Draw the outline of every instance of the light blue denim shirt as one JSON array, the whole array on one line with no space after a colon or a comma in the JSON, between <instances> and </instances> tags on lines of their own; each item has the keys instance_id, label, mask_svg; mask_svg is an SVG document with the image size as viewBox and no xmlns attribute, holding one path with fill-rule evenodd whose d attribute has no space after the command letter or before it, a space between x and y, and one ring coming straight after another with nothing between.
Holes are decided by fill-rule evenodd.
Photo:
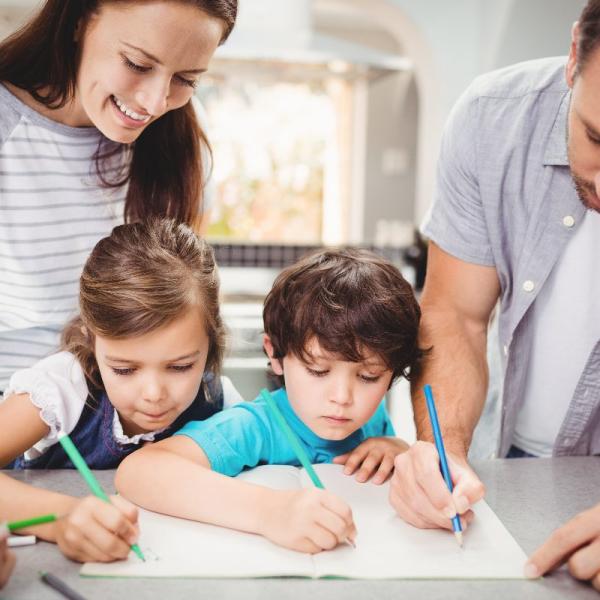
<instances>
[{"instance_id":1,"label":"light blue denim shirt","mask_svg":"<svg viewBox=\"0 0 600 600\"><path fill-rule=\"evenodd\" d=\"M567 122L570 94L565 78L565 58L559 57L521 63L480 77L471 85L453 109L444 133L438 165L436 197L433 206L422 227L423 233L448 253L464 261L497 268L501 289L499 330L503 375L503 390L498 455L505 456L512 442L517 416L522 405L532 336L531 308L555 264L581 222L586 210L576 194L569 170L567 152ZM600 454L600 342L595 345L582 373L554 446L553 455Z\"/></svg>"}]
</instances>

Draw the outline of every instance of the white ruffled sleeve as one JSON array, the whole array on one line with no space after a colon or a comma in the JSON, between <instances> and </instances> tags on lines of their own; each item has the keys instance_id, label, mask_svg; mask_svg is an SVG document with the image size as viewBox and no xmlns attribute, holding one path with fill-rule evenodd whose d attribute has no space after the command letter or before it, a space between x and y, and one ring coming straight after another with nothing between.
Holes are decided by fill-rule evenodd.
<instances>
[{"instance_id":1,"label":"white ruffled sleeve","mask_svg":"<svg viewBox=\"0 0 600 600\"><path fill-rule=\"evenodd\" d=\"M40 417L49 427L49 433L24 454L28 459L35 458L57 442L57 434L59 430L71 433L80 419L88 394L88 389L82 367L70 352L60 352L43 359L30 368L17 371L11 377L4 397L8 399L9 395L27 393L33 405L40 409Z\"/></svg>"}]
</instances>

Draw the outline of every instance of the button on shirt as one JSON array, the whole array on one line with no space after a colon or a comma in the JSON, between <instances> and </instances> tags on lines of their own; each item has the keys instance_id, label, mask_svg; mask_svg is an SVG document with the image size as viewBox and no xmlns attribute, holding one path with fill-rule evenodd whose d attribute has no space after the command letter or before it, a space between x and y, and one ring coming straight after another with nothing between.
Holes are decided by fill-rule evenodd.
<instances>
[{"instance_id":1,"label":"button on shirt","mask_svg":"<svg viewBox=\"0 0 600 600\"><path fill-rule=\"evenodd\" d=\"M539 293L583 218L586 210L576 194L569 171L566 139L570 92L564 77L565 58L550 58L522 63L479 77L462 97L453 110L443 136L437 176L437 190L434 205L422 228L423 232L446 252L466 262L495 267L500 283L499 343L508 349L501 354L503 371L503 401L498 456L505 456L513 440L517 417L524 401L534 324L531 312ZM554 445L554 455L600 454L600 345L597 341L582 369L572 398L566 400L569 406ZM569 348L556 349L568 360Z\"/></svg>"}]
</instances>

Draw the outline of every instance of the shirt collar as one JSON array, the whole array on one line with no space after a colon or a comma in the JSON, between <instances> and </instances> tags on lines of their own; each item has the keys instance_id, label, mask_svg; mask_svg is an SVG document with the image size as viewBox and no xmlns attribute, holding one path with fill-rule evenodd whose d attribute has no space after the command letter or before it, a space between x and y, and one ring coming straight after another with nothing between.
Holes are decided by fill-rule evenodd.
<instances>
[{"instance_id":1,"label":"shirt collar","mask_svg":"<svg viewBox=\"0 0 600 600\"><path fill-rule=\"evenodd\" d=\"M567 138L568 126L568 117L571 95L570 88L564 95L561 100L555 120L547 144L543 164L554 166L568 166Z\"/></svg>"}]
</instances>

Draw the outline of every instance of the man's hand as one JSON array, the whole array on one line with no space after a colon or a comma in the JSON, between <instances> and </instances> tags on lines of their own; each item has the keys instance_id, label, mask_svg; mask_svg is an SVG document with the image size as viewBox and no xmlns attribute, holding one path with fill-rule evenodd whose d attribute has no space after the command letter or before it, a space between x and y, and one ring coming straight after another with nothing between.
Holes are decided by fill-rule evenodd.
<instances>
[{"instance_id":1,"label":"man's hand","mask_svg":"<svg viewBox=\"0 0 600 600\"><path fill-rule=\"evenodd\" d=\"M451 518L459 513L463 529L473 520L472 505L484 497L485 491L483 484L465 460L447 452L448 463L455 489L451 495L440 471L438 454L434 445L428 442L417 441L408 451L398 455L395 460L395 470L391 480L389 500L399 516L412 525L421 528L437 528L452 529Z\"/></svg>"},{"instance_id":2,"label":"man's hand","mask_svg":"<svg viewBox=\"0 0 600 600\"><path fill-rule=\"evenodd\" d=\"M538 577L556 568L566 561L570 573L575 578L586 581L590 581L596 590L600 591L600 503L592 508L579 514L558 529L554 531L547 541L532 554L525 568L525 576L533 578Z\"/></svg>"},{"instance_id":3,"label":"man's hand","mask_svg":"<svg viewBox=\"0 0 600 600\"><path fill-rule=\"evenodd\" d=\"M356 473L356 480L361 483L367 481L371 476L373 484L381 484L385 482L393 470L395 456L408 450L409 445L401 439L392 437L373 437L365 440L352 451L334 458L333 463L345 465L344 472L347 476Z\"/></svg>"}]
</instances>

